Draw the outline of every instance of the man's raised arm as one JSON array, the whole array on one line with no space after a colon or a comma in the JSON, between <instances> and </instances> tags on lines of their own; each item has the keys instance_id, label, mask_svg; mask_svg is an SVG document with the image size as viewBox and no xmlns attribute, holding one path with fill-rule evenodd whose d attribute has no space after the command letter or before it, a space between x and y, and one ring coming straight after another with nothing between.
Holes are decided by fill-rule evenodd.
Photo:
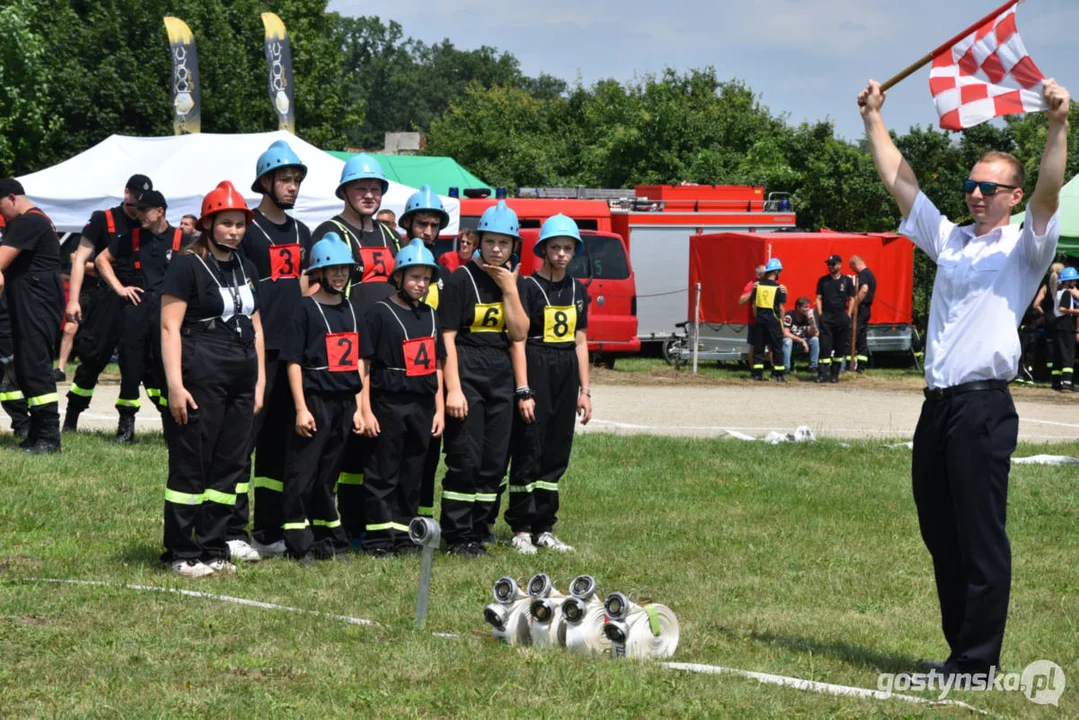
<instances>
[{"instance_id":1,"label":"man's raised arm","mask_svg":"<svg viewBox=\"0 0 1079 720\"><path fill-rule=\"evenodd\" d=\"M1034 235L1041 236L1046 233L1049 221L1059 206L1059 194L1063 184L1067 155L1068 116L1070 105L1070 97L1068 91L1051 79L1044 81L1044 96L1049 106L1047 113L1049 124L1047 138L1040 165L1037 184L1029 202L1029 206L1034 220Z\"/></svg>"},{"instance_id":2,"label":"man's raised arm","mask_svg":"<svg viewBox=\"0 0 1079 720\"><path fill-rule=\"evenodd\" d=\"M881 111L886 95L881 90L880 83L870 80L868 86L857 96L870 150L878 173L887 191L895 199L904 218L908 218L920 190L915 174L892 140L884 123Z\"/></svg>"}]
</instances>

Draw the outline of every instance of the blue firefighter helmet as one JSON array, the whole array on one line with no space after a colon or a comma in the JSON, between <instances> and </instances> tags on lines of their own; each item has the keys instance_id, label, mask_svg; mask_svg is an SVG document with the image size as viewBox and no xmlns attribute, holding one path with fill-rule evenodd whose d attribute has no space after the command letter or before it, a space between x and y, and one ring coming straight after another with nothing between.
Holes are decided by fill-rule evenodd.
<instances>
[{"instance_id":1,"label":"blue firefighter helmet","mask_svg":"<svg viewBox=\"0 0 1079 720\"><path fill-rule=\"evenodd\" d=\"M306 178L307 169L285 140L277 140L265 151L259 156L256 166L256 177L252 185L252 190L257 193L266 193L260 182L263 176L278 169L288 167L298 167Z\"/></svg>"},{"instance_id":2,"label":"blue firefighter helmet","mask_svg":"<svg viewBox=\"0 0 1079 720\"><path fill-rule=\"evenodd\" d=\"M355 264L351 249L337 233L331 231L326 233L311 249L311 261L306 272L322 268Z\"/></svg>"},{"instance_id":3,"label":"blue firefighter helmet","mask_svg":"<svg viewBox=\"0 0 1079 720\"><path fill-rule=\"evenodd\" d=\"M1079 280L1079 272L1073 267L1066 267L1061 272L1059 279L1060 282Z\"/></svg>"},{"instance_id":4,"label":"blue firefighter helmet","mask_svg":"<svg viewBox=\"0 0 1079 720\"><path fill-rule=\"evenodd\" d=\"M394 272L402 271L410 267L428 267L433 270L432 281L437 279L439 272L439 267L436 263L433 255L420 238L415 238L398 252L395 259Z\"/></svg>"},{"instance_id":5,"label":"blue firefighter helmet","mask_svg":"<svg viewBox=\"0 0 1079 720\"><path fill-rule=\"evenodd\" d=\"M542 258L544 254L543 242L558 237L568 237L576 240L576 255L581 252L584 244L577 225L573 219L563 214L557 214L547 219L543 224L538 238L533 248L534 254Z\"/></svg>"},{"instance_id":6,"label":"blue firefighter helmet","mask_svg":"<svg viewBox=\"0 0 1079 720\"><path fill-rule=\"evenodd\" d=\"M422 188L408 199L404 210L397 223L402 227L411 229L411 217L416 213L424 211L438 214L440 218L440 230L448 226L450 218L439 197L427 183Z\"/></svg>"},{"instance_id":7,"label":"blue firefighter helmet","mask_svg":"<svg viewBox=\"0 0 1079 720\"><path fill-rule=\"evenodd\" d=\"M784 270L782 264L778 258L771 258L767 263L765 267L765 273L776 271Z\"/></svg>"},{"instance_id":8,"label":"blue firefighter helmet","mask_svg":"<svg viewBox=\"0 0 1079 720\"><path fill-rule=\"evenodd\" d=\"M519 224L517 214L506 204L505 200L500 200L496 205L488 208L482 215L476 230L481 233L486 232L508 235L520 241Z\"/></svg>"},{"instance_id":9,"label":"blue firefighter helmet","mask_svg":"<svg viewBox=\"0 0 1079 720\"><path fill-rule=\"evenodd\" d=\"M380 180L383 194L388 191L389 183L381 165L373 156L364 153L356 155L349 159L343 167L340 181L336 191L337 198L344 199L344 186L353 181L363 179L375 179Z\"/></svg>"}]
</instances>

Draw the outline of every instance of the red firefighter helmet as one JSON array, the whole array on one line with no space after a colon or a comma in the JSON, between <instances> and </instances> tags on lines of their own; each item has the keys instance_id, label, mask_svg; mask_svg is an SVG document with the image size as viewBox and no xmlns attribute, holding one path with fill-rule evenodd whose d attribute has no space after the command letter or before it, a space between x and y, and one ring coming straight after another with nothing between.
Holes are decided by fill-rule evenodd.
<instances>
[{"instance_id":1,"label":"red firefighter helmet","mask_svg":"<svg viewBox=\"0 0 1079 720\"><path fill-rule=\"evenodd\" d=\"M246 223L250 224L253 218L253 214L248 207L243 197L235 188L230 181L225 180L218 184L216 188L206 195L203 200L201 215L196 224L196 229L202 232L209 232L209 223L212 216L222 211L233 210L242 211L245 215Z\"/></svg>"}]
</instances>

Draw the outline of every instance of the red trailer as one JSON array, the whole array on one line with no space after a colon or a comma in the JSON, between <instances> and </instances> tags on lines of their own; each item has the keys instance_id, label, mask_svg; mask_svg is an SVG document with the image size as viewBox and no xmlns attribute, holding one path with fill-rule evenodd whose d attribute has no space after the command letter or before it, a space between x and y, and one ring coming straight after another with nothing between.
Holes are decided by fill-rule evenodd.
<instances>
[{"instance_id":1,"label":"red trailer","mask_svg":"<svg viewBox=\"0 0 1079 720\"><path fill-rule=\"evenodd\" d=\"M910 351L913 339L912 316L913 286L913 243L900 235L876 233L842 233L823 231L819 233L778 232L774 233L727 232L691 236L690 242L689 285L691 289L686 317L692 323L696 303L695 286L700 282L700 357L704 359L737 359L745 352L747 308L737 304L745 285L754 278L754 268L778 257L784 268L780 280L788 289L788 307L792 307L800 295L815 300L817 280L827 272L825 259L833 253L844 258L843 272L850 273L846 264L852 254L860 255L876 276L877 288L869 330L870 352Z\"/></svg>"}]
</instances>

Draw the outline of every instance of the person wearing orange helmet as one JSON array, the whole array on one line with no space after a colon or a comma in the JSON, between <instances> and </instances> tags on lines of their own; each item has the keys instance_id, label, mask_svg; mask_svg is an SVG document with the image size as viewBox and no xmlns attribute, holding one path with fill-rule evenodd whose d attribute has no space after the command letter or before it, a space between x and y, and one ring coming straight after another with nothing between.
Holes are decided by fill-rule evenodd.
<instances>
[{"instance_id":1,"label":"person wearing orange helmet","mask_svg":"<svg viewBox=\"0 0 1079 720\"><path fill-rule=\"evenodd\" d=\"M263 336L258 308L257 269L237 252L252 216L241 194L226 180L205 196L197 227L202 235L170 262L163 287L161 311L162 355L167 385L166 396L169 412L164 415L164 430L169 449L169 471L165 495L163 559L174 573L188 578L235 571L226 541L226 529L235 502L237 485L244 481L252 420L261 409L265 384Z\"/></svg>"}]
</instances>

